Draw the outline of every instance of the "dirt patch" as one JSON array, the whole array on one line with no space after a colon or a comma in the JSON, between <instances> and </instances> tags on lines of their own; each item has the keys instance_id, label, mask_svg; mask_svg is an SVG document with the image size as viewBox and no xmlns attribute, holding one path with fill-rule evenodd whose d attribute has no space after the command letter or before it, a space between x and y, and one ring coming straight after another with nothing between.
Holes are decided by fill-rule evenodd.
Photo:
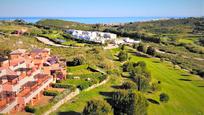
<instances>
[{"instance_id":1,"label":"dirt patch","mask_svg":"<svg viewBox=\"0 0 204 115\"><path fill-rule=\"evenodd\" d=\"M51 96L44 96L43 94L40 98L40 99L37 100L34 104L34 106L43 106L48 104L50 99L54 98Z\"/></svg>"},{"instance_id":2,"label":"dirt patch","mask_svg":"<svg viewBox=\"0 0 204 115\"><path fill-rule=\"evenodd\" d=\"M62 88L55 88L49 87L48 90L52 90L60 92L62 92L66 89Z\"/></svg>"}]
</instances>

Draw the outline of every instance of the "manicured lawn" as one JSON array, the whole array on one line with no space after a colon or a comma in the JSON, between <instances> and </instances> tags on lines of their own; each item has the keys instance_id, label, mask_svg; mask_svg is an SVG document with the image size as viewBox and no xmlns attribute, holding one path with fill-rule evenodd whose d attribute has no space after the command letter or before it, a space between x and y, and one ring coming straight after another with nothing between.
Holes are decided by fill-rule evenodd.
<instances>
[{"instance_id":1,"label":"manicured lawn","mask_svg":"<svg viewBox=\"0 0 204 115\"><path fill-rule=\"evenodd\" d=\"M180 39L179 42L182 43L193 43L193 41L189 39Z\"/></svg>"},{"instance_id":2,"label":"manicured lawn","mask_svg":"<svg viewBox=\"0 0 204 115\"><path fill-rule=\"evenodd\" d=\"M186 75L190 75L188 73L182 70L176 69L173 68L171 64L167 63L161 63L156 59L144 58L133 56L131 60L134 61L138 61L142 60L146 62L149 70L151 71L153 79L155 80L159 80L161 81L162 91L163 92L167 93L170 97L170 99L168 103L160 103L160 105L152 104L150 102L148 112L151 115L193 115L197 114L200 115L204 114L204 108L203 110L204 102L203 98L204 96L204 90L203 85L204 87L204 82L201 78L192 75L188 76ZM147 97L154 99L158 101L159 101L159 93L155 93L157 94L147 94Z\"/></svg>"},{"instance_id":3,"label":"manicured lawn","mask_svg":"<svg viewBox=\"0 0 204 115\"><path fill-rule=\"evenodd\" d=\"M78 112L82 112L84 107L86 104L86 102L92 99L98 99L105 98L106 96L101 94L104 92L111 92L115 89L111 87L122 83L122 78L120 77L110 76L110 81L105 84L92 90L88 91L84 91L82 92L75 98L74 99L71 103L67 103L60 107L57 112L53 113L52 114L52 115L56 115L60 113L64 113L65 114L66 112L71 113Z\"/></svg>"},{"instance_id":4,"label":"manicured lawn","mask_svg":"<svg viewBox=\"0 0 204 115\"><path fill-rule=\"evenodd\" d=\"M89 82L84 80L85 79L68 79L66 80L65 80L61 83L64 84L68 84L77 86L86 82Z\"/></svg>"}]
</instances>

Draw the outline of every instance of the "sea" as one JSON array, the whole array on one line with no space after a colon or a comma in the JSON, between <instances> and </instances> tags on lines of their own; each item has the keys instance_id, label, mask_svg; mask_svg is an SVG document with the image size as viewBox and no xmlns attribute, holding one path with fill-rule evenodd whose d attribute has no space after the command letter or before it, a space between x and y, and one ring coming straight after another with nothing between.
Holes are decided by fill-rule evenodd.
<instances>
[{"instance_id":1,"label":"sea","mask_svg":"<svg viewBox=\"0 0 204 115\"><path fill-rule=\"evenodd\" d=\"M118 24L134 22L140 22L156 20L167 19L174 18L178 19L179 18L186 18L184 17L0 17L0 20L5 20L10 21L18 19L21 19L29 23L35 23L41 20L48 19L57 19L66 21L70 21L82 23L89 24Z\"/></svg>"}]
</instances>

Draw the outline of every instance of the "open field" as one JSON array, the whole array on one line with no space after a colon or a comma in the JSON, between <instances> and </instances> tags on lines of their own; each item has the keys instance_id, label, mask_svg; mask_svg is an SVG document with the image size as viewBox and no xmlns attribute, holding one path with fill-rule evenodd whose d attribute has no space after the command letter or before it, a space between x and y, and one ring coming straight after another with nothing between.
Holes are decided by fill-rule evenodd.
<instances>
[{"instance_id":1,"label":"open field","mask_svg":"<svg viewBox=\"0 0 204 115\"><path fill-rule=\"evenodd\" d=\"M150 115L193 115L197 114L200 115L204 114L204 110L203 108L204 102L203 98L204 94L203 90L204 82L200 77L192 75L190 75L186 72L182 70L178 69L174 69L172 65L168 63L161 63L159 60L155 59L147 58L143 58L135 56L132 56L131 62L132 61L139 61L144 60L147 64L148 69L151 71L153 79L161 81L162 92L163 92L167 93L170 97L170 101L167 103L158 105L150 103L149 107L148 112ZM147 97L152 98L158 101L159 101L159 95L160 94L157 93L153 94L147 94Z\"/></svg>"}]
</instances>

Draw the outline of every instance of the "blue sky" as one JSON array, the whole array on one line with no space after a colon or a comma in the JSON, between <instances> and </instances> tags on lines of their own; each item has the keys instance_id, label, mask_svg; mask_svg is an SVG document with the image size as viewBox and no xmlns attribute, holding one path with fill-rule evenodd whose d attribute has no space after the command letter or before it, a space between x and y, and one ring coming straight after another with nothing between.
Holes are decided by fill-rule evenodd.
<instances>
[{"instance_id":1,"label":"blue sky","mask_svg":"<svg viewBox=\"0 0 204 115\"><path fill-rule=\"evenodd\" d=\"M146 17L157 16L161 17L174 16L204 16L204 0L0 0L0 17L25 17L29 16L36 17L130 17L137 16Z\"/></svg>"}]
</instances>

